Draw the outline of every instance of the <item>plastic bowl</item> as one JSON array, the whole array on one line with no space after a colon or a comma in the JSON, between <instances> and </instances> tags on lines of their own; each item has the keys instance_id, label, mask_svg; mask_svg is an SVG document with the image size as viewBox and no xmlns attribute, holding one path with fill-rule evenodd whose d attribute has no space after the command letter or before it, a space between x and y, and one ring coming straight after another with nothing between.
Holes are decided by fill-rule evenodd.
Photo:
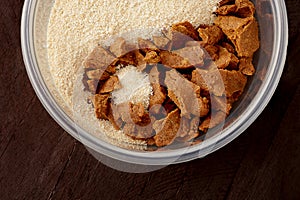
<instances>
[{"instance_id":1,"label":"plastic bowl","mask_svg":"<svg viewBox=\"0 0 300 200\"><path fill-rule=\"evenodd\" d=\"M24 4L21 29L22 51L28 75L35 91L41 102L56 122L72 136L94 151L120 161L131 163L147 165L166 165L172 163L179 163L203 157L217 150L230 142L242 133L258 116L263 110L269 101L277 86L284 67L288 38L288 27L286 10L284 0L255 0L257 11L256 15L260 26L261 49L256 53L254 61L257 73L252 77L247 86L246 93L241 99L239 103L234 109L226 120L222 130L217 134L199 144L188 147L165 151L143 152L134 151L118 147L93 136L77 125L72 117L72 112L68 107L55 89L49 71L47 57L47 46L46 41L48 20L54 0L26 0Z\"/></svg>"}]
</instances>

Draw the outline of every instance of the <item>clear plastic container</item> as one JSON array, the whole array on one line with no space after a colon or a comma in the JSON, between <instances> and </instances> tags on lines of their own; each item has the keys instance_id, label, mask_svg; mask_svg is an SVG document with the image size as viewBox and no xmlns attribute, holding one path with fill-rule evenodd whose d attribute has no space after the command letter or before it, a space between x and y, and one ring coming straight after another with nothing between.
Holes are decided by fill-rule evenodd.
<instances>
[{"instance_id":1,"label":"clear plastic container","mask_svg":"<svg viewBox=\"0 0 300 200\"><path fill-rule=\"evenodd\" d=\"M47 28L51 10L54 0L26 0L24 4L21 29L22 49L25 63L28 75L38 97L46 109L57 123L71 135L80 141L94 152L99 153L113 159L129 163L158 166L184 162L205 156L217 150L230 142L242 133L258 116L266 106L273 94L278 84L285 62L288 37L288 28L286 11L284 0L254 0L257 9L256 16L259 22L260 30L261 47L255 56L254 61L256 68L256 73L247 84L246 92L226 120L222 128L211 137L207 137L202 143L188 147L169 150L142 152L130 150L116 146L104 140L95 137L76 124L72 110L68 107L55 89L54 84L49 71L47 56Z\"/></svg>"}]
</instances>

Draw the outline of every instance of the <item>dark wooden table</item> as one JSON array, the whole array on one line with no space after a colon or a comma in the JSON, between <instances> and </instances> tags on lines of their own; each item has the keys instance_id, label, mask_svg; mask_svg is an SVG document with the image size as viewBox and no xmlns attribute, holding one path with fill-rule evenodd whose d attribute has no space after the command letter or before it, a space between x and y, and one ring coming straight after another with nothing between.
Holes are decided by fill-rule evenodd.
<instances>
[{"instance_id":1,"label":"dark wooden table","mask_svg":"<svg viewBox=\"0 0 300 200\"><path fill-rule=\"evenodd\" d=\"M256 121L238 138L222 149L204 158L181 164L173 165L154 172L142 174L133 174L116 171L102 164L92 157L83 145L78 142L57 125L42 106L35 94L28 79L22 59L20 43L20 22L23 0L0 0L0 7L0 95L1 99L0 114L0 199L115 199L242 199L300 199L300 113L299 109L300 95L299 81L300 73L300 39L299 35L300 27L300 0L286 0L289 19L289 44L287 61L281 81L270 103Z\"/></svg>"}]
</instances>

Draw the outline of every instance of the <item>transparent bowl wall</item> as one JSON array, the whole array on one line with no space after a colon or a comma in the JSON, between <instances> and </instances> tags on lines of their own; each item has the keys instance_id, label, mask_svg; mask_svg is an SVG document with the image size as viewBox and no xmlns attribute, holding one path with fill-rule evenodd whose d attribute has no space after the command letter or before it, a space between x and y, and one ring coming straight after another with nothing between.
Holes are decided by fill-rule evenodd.
<instances>
[{"instance_id":1,"label":"transparent bowl wall","mask_svg":"<svg viewBox=\"0 0 300 200\"><path fill-rule=\"evenodd\" d=\"M256 14L260 28L261 47L255 56L254 61L257 73L249 80L246 91L225 122L223 130L200 144L185 148L165 151L147 152L138 152L124 149L113 145L103 140L96 138L80 128L74 122L72 118L72 110L67 107L56 90L48 90L54 86L49 71L47 57L46 38L49 17L54 0L26 0L24 4L22 20L21 34L23 55L28 75L38 97L46 109L57 123L75 138L79 140L85 145L95 151L115 159L131 163L153 165L161 165L173 163L178 163L202 157L218 149L227 144L243 132L257 117L262 111L269 101L275 90L280 78L285 62L288 32L286 10L284 0L253 0L257 8Z\"/></svg>"}]
</instances>

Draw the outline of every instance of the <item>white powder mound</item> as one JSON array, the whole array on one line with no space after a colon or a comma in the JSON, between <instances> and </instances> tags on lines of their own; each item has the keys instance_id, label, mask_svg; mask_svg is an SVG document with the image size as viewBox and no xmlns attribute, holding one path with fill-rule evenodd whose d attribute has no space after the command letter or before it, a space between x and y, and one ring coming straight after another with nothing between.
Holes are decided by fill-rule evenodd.
<instances>
[{"instance_id":1,"label":"white powder mound","mask_svg":"<svg viewBox=\"0 0 300 200\"><path fill-rule=\"evenodd\" d=\"M73 87L76 77L75 76L77 69L81 66L82 62L87 55L97 44L113 35L139 30L139 37L146 38L152 35L149 29L155 30L172 25L177 22L188 21L195 25L212 23L214 17L213 12L216 8L220 0L132 0L128 1L104 0L56 0L51 13L48 30L48 51L50 70L58 90L67 103L71 105L72 101ZM142 30L148 30L143 36Z\"/></svg>"},{"instance_id":2,"label":"white powder mound","mask_svg":"<svg viewBox=\"0 0 300 200\"><path fill-rule=\"evenodd\" d=\"M118 90L113 91L112 94L112 98L114 102L116 105L127 102L138 103L143 103L146 109L149 105L150 95L152 95L152 89L149 78L148 74L141 72L138 71L136 67L129 65L117 71L116 75L117 75L121 84L122 88Z\"/></svg>"}]
</instances>

